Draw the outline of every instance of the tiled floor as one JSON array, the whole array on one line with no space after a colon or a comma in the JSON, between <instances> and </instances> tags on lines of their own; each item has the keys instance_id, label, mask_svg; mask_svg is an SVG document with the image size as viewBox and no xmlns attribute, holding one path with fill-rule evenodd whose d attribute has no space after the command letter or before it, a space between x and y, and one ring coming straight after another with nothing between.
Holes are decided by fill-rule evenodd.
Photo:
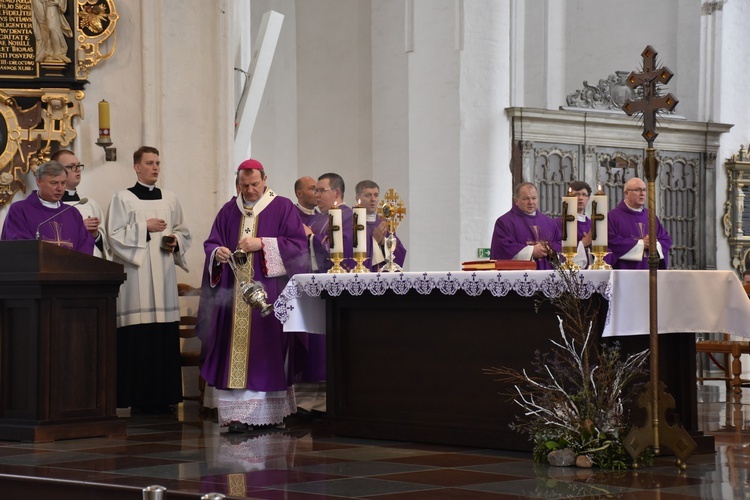
<instances>
[{"instance_id":1,"label":"tiled floor","mask_svg":"<svg viewBox=\"0 0 750 500\"><path fill-rule=\"evenodd\" d=\"M82 439L43 444L0 443L0 485L4 476L59 479L60 498L110 498L109 494L63 496L64 486L75 483L96 492L99 485L117 485L122 498L141 499L144 486L159 485L167 488L166 498L177 498L178 492L190 493L179 498L198 498L212 491L234 497L299 500L329 498L422 499L597 498L649 499L706 498L750 498L750 431L750 388L739 405L724 404L723 388L715 385L699 389L699 413L703 431L715 435L717 453L690 457L688 469L680 474L672 458L659 458L655 466L641 471L605 472L595 469L557 468L531 463L530 455L485 449L470 449L410 443L352 439L322 435L315 424L290 423L287 429L265 434L236 437L221 434L216 423L200 419L194 402L181 405L179 415L167 417L129 417L128 433L125 439ZM26 490L33 499L33 485L45 483L45 479L36 479Z\"/></svg>"}]
</instances>

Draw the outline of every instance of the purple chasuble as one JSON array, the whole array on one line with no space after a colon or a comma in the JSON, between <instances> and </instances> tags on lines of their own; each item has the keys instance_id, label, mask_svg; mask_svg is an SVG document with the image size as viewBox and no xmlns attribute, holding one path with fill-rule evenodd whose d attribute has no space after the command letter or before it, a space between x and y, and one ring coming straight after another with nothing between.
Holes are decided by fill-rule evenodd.
<instances>
[{"instance_id":1,"label":"purple chasuble","mask_svg":"<svg viewBox=\"0 0 750 500\"><path fill-rule=\"evenodd\" d=\"M94 239L85 228L80 212L69 205L62 204L57 208L50 208L43 205L40 200L35 189L26 199L11 204L6 217L0 237L1 240L35 240L38 226L39 240L58 245L58 246L88 254L93 256ZM56 214L60 214L49 221L43 222Z\"/></svg>"},{"instance_id":2,"label":"purple chasuble","mask_svg":"<svg viewBox=\"0 0 750 500\"><path fill-rule=\"evenodd\" d=\"M491 246L490 259L505 260L510 260L527 246L540 242L546 243L557 252L561 252L561 232L559 224L550 217L537 210L535 215L527 214L514 205L511 210L497 219L495 224ZM547 257L540 259L534 259L537 264L537 269L553 269Z\"/></svg>"},{"instance_id":3,"label":"purple chasuble","mask_svg":"<svg viewBox=\"0 0 750 500\"><path fill-rule=\"evenodd\" d=\"M366 225L367 237L367 254L368 260L364 263L371 271L376 272L378 271L386 264L387 260L385 260L376 265L372 265L373 245L373 231L384 220L377 216L375 221L368 221ZM394 262L400 266L404 266L403 265L407 251L396 234L397 243L394 253ZM385 258L385 249L382 249L383 255Z\"/></svg>"},{"instance_id":4,"label":"purple chasuble","mask_svg":"<svg viewBox=\"0 0 750 500\"><path fill-rule=\"evenodd\" d=\"M626 254L634 247L638 240L648 234L648 209L644 208L641 212L630 209L623 199L607 216L608 228L608 245L611 252L605 260L612 265L614 269L649 269L647 251L643 251L643 258L639 261L632 261L622 260L621 257ZM659 260L659 269L668 269L668 254L672 244L671 238L657 217L656 222L657 238L662 247L664 258Z\"/></svg>"},{"instance_id":5,"label":"purple chasuble","mask_svg":"<svg viewBox=\"0 0 750 500\"><path fill-rule=\"evenodd\" d=\"M237 248L243 215L234 198L223 206L216 217L210 234L204 245L206 257L203 274L203 284L198 322L200 337L206 339L205 358L201 373L208 384L219 389L227 389L233 324L235 277L228 265L224 264L213 268L213 277L219 281L215 287L210 287L209 268L212 254L216 248L223 246L233 250ZM295 206L289 199L275 195L273 200L257 215L256 238L275 238L278 252L275 256L282 259L287 275L279 277L265 277L268 262L273 256L265 241L263 249L252 253L254 274L253 279L263 284L268 297L267 302L273 305L291 275L304 272L307 268L306 238L301 220ZM246 388L253 391L284 391L293 384L293 354L290 348L291 336L283 331L281 324L274 314L262 318L259 309L251 309ZM289 356L289 369L285 368Z\"/></svg>"},{"instance_id":6,"label":"purple chasuble","mask_svg":"<svg viewBox=\"0 0 750 500\"><path fill-rule=\"evenodd\" d=\"M319 271L328 271L333 265L329 258L330 254L329 249L329 218L328 214L321 214L322 218L312 226L314 251ZM345 204L338 205L342 212L342 232L344 252L344 259L340 265L347 270L355 268L355 263L353 259L353 210Z\"/></svg>"},{"instance_id":7,"label":"purple chasuble","mask_svg":"<svg viewBox=\"0 0 750 500\"><path fill-rule=\"evenodd\" d=\"M294 337L294 370L297 382L326 382L326 335L310 334L303 332L295 332ZM297 210L303 223L312 229L315 234L319 234L323 226L327 227L328 216L317 211L312 214L304 213L297 205ZM310 267L306 272L312 272Z\"/></svg>"}]
</instances>

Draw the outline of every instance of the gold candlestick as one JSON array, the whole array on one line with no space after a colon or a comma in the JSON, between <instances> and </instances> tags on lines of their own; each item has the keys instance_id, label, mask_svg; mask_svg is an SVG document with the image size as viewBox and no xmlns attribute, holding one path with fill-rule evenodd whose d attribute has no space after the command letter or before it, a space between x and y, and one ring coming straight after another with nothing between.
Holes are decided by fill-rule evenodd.
<instances>
[{"instance_id":1,"label":"gold candlestick","mask_svg":"<svg viewBox=\"0 0 750 500\"><path fill-rule=\"evenodd\" d=\"M368 273L371 271L363 265L363 263L367 258L366 252L354 252L354 259L357 265L349 272L354 273Z\"/></svg>"},{"instance_id":2,"label":"gold candlestick","mask_svg":"<svg viewBox=\"0 0 750 500\"><path fill-rule=\"evenodd\" d=\"M604 261L604 257L609 254L606 246L593 246L591 252L595 259L591 266L591 270L611 270L612 267Z\"/></svg>"},{"instance_id":3,"label":"gold candlestick","mask_svg":"<svg viewBox=\"0 0 750 500\"><path fill-rule=\"evenodd\" d=\"M565 258L565 262L560 265L563 269L576 271L580 270L580 266L574 262L574 258L577 252L577 248L573 246L568 247L563 247L563 254Z\"/></svg>"},{"instance_id":4,"label":"gold candlestick","mask_svg":"<svg viewBox=\"0 0 750 500\"><path fill-rule=\"evenodd\" d=\"M346 269L341 266L341 262L344 260L343 253L336 252L338 253L331 253L329 260L333 262L333 266L326 273L347 273Z\"/></svg>"}]
</instances>

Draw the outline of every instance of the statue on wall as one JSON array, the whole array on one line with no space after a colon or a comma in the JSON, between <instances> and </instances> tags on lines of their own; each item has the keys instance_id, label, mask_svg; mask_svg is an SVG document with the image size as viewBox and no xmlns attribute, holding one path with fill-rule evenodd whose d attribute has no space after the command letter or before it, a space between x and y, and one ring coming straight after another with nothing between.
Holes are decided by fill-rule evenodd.
<instances>
[{"instance_id":1,"label":"statue on wall","mask_svg":"<svg viewBox=\"0 0 750 500\"><path fill-rule=\"evenodd\" d=\"M65 15L68 5L68 0L32 0L32 23L34 35L36 39L36 62L59 62L70 63L71 59L67 56L68 48L67 38L73 38L73 33Z\"/></svg>"}]
</instances>

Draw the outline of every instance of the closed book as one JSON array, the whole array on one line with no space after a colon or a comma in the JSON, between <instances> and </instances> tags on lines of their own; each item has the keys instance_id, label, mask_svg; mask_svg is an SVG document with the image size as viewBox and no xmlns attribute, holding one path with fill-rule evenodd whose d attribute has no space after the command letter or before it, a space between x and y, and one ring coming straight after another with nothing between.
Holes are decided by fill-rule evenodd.
<instances>
[{"instance_id":1,"label":"closed book","mask_svg":"<svg viewBox=\"0 0 750 500\"><path fill-rule=\"evenodd\" d=\"M476 260L474 261L467 261L462 263L462 271L489 270L536 270L536 262L532 261L512 260Z\"/></svg>"}]
</instances>

